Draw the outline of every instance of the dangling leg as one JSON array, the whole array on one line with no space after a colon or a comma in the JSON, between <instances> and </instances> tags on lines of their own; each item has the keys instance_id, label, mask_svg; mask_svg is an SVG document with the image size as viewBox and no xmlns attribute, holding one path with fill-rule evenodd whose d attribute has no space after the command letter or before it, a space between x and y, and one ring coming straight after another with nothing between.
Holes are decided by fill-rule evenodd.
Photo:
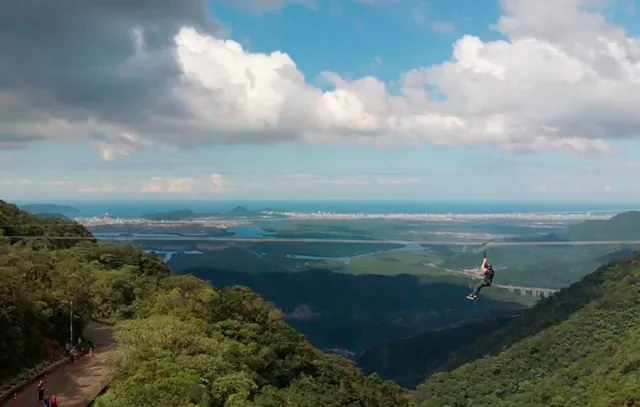
<instances>
[{"instance_id":1,"label":"dangling leg","mask_svg":"<svg viewBox=\"0 0 640 407\"><path fill-rule=\"evenodd\" d=\"M472 293L467 296L468 299L476 299L478 294L482 288L491 285L485 280L477 285L474 289Z\"/></svg>"}]
</instances>

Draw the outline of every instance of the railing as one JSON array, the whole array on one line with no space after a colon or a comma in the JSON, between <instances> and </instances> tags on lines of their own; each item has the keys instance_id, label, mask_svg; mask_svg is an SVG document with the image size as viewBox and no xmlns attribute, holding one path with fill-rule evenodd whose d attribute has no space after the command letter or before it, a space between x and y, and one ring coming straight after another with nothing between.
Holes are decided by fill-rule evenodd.
<instances>
[{"instance_id":1,"label":"railing","mask_svg":"<svg viewBox=\"0 0 640 407\"><path fill-rule=\"evenodd\" d=\"M25 369L11 381L0 384L0 405L6 402L10 399L23 388L32 382L41 379L47 374L71 362L72 358L68 355L54 361L44 361L33 367ZM77 352L76 360L87 353L88 353L88 349L83 349Z\"/></svg>"}]
</instances>

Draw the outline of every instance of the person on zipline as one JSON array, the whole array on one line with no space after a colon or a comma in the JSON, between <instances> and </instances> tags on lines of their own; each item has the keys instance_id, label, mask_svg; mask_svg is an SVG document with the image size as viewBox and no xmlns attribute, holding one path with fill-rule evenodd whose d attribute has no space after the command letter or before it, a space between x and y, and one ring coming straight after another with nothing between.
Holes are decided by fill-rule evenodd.
<instances>
[{"instance_id":1,"label":"person on zipline","mask_svg":"<svg viewBox=\"0 0 640 407\"><path fill-rule=\"evenodd\" d=\"M494 274L494 270L490 262L489 262L485 251L481 268L484 274L483 282L479 283L475 288L472 293L465 298L472 300L477 299L478 293L482 288L491 286L493 280Z\"/></svg>"}]
</instances>

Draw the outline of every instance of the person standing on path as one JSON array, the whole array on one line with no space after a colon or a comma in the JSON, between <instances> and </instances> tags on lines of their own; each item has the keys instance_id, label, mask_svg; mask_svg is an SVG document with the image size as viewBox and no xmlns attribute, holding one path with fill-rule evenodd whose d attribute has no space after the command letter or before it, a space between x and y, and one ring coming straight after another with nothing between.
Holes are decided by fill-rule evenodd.
<instances>
[{"instance_id":1,"label":"person standing on path","mask_svg":"<svg viewBox=\"0 0 640 407\"><path fill-rule=\"evenodd\" d=\"M51 402L50 407L58 407L57 399L56 395L52 395L51 398Z\"/></svg>"},{"instance_id":2,"label":"person standing on path","mask_svg":"<svg viewBox=\"0 0 640 407\"><path fill-rule=\"evenodd\" d=\"M44 397L45 389L43 381L41 380L38 385L38 401L43 401Z\"/></svg>"}]
</instances>

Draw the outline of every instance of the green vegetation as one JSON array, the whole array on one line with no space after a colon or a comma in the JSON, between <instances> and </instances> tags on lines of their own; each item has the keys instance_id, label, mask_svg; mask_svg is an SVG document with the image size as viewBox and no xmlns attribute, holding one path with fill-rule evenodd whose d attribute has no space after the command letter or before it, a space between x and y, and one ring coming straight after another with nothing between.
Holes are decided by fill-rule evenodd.
<instances>
[{"instance_id":1,"label":"green vegetation","mask_svg":"<svg viewBox=\"0 0 640 407\"><path fill-rule=\"evenodd\" d=\"M315 267L332 269L332 261L299 259L287 256L291 255L302 255L324 257L350 257L374 252L380 250L390 250L403 247L397 244L370 244L366 243L346 244L340 244L327 242L301 243L280 242L256 243L227 242L223 243L199 242L186 242L168 241L164 243L138 241L139 246L148 248L185 251L194 250L202 250L204 254L196 256L184 254L174 255L168 265L174 270L178 272L198 267L208 267L252 273L281 272L293 272L309 269Z\"/></svg>"},{"instance_id":2,"label":"green vegetation","mask_svg":"<svg viewBox=\"0 0 640 407\"><path fill-rule=\"evenodd\" d=\"M378 374L384 378L390 379L407 388L414 388L426 378L435 372L449 359L463 348L473 344L482 336L492 333L505 326L512 319L508 318L487 318L453 327L427 332L404 339L374 347L357 359L357 363L365 372Z\"/></svg>"},{"instance_id":3,"label":"green vegetation","mask_svg":"<svg viewBox=\"0 0 640 407\"><path fill-rule=\"evenodd\" d=\"M629 211L618 214L607 220L592 220L569 226L568 233L570 240L640 240L640 212L636 211Z\"/></svg>"},{"instance_id":4,"label":"green vegetation","mask_svg":"<svg viewBox=\"0 0 640 407\"><path fill-rule=\"evenodd\" d=\"M75 311L74 328L80 333L83 323L91 318L116 323L119 328L116 337L118 348L115 360L117 375L108 392L96 401L96 407L177 405L184 406L246 407L299 406L303 407L352 406L400 407L409 405L407 393L395 384L372 376L366 377L349 360L319 352L281 319L279 312L247 288L238 287L218 290L196 277L172 275L165 265L154 256L130 247L103 245L88 241L51 240L38 243L7 237L0 240L0 327L0 378L6 377L46 356L51 349L59 350L68 332L68 313L72 305ZM83 236L89 233L80 226L69 222L58 228L46 228L54 221L38 218L0 201L0 219L4 236L46 233L51 237L62 229L65 235L75 232Z\"/></svg>"},{"instance_id":5,"label":"green vegetation","mask_svg":"<svg viewBox=\"0 0 640 407\"><path fill-rule=\"evenodd\" d=\"M472 308L464 297L469 293L469 287L464 285L434 281L423 282L411 275L386 276L366 275L356 276L320 270L313 270L297 273L269 273L253 274L209 268L198 268L185 271L201 278L212 281L215 286L226 287L237 285L247 286L284 311L287 322L307 336L314 345L324 349L343 349L358 353L381 343L413 335L428 329L437 329L457 322L496 315L505 315L524 308L519 303L498 301L483 296Z\"/></svg>"},{"instance_id":6,"label":"green vegetation","mask_svg":"<svg viewBox=\"0 0 640 407\"><path fill-rule=\"evenodd\" d=\"M58 219L54 219L42 218L21 210L17 206L8 204L0 200L0 235L8 238L3 240L13 244L21 242L28 243L30 247L53 248L70 248L82 240L71 239L67 240L50 240L46 239L47 236L80 237L92 237L91 233L87 231L84 227L76 223ZM44 238L35 240L23 239L20 237L44 237Z\"/></svg>"},{"instance_id":7,"label":"green vegetation","mask_svg":"<svg viewBox=\"0 0 640 407\"><path fill-rule=\"evenodd\" d=\"M82 226L75 223L41 218L19 210L14 206L0 201L0 230L5 237L0 239L0 324L0 380L14 373L22 367L60 351L59 345L68 339L69 315L72 306L78 318L74 322L76 331L80 332L85 318L90 316L101 319L116 318L131 315L129 299L134 297L135 282L148 276L161 276L169 274L166 266L153 255L146 255L129 247L99 245L90 241L58 240L51 239L31 240L17 239L9 236L91 236Z\"/></svg>"},{"instance_id":8,"label":"green vegetation","mask_svg":"<svg viewBox=\"0 0 640 407\"><path fill-rule=\"evenodd\" d=\"M640 254L632 259L603 267L551 298L543 300L519 319L492 334L486 335L469 347L457 351L454 356L440 366L442 371L465 364L452 372L432 375L419 389L419 402L422 407L505 406L542 407L547 406L640 406Z\"/></svg>"}]
</instances>

